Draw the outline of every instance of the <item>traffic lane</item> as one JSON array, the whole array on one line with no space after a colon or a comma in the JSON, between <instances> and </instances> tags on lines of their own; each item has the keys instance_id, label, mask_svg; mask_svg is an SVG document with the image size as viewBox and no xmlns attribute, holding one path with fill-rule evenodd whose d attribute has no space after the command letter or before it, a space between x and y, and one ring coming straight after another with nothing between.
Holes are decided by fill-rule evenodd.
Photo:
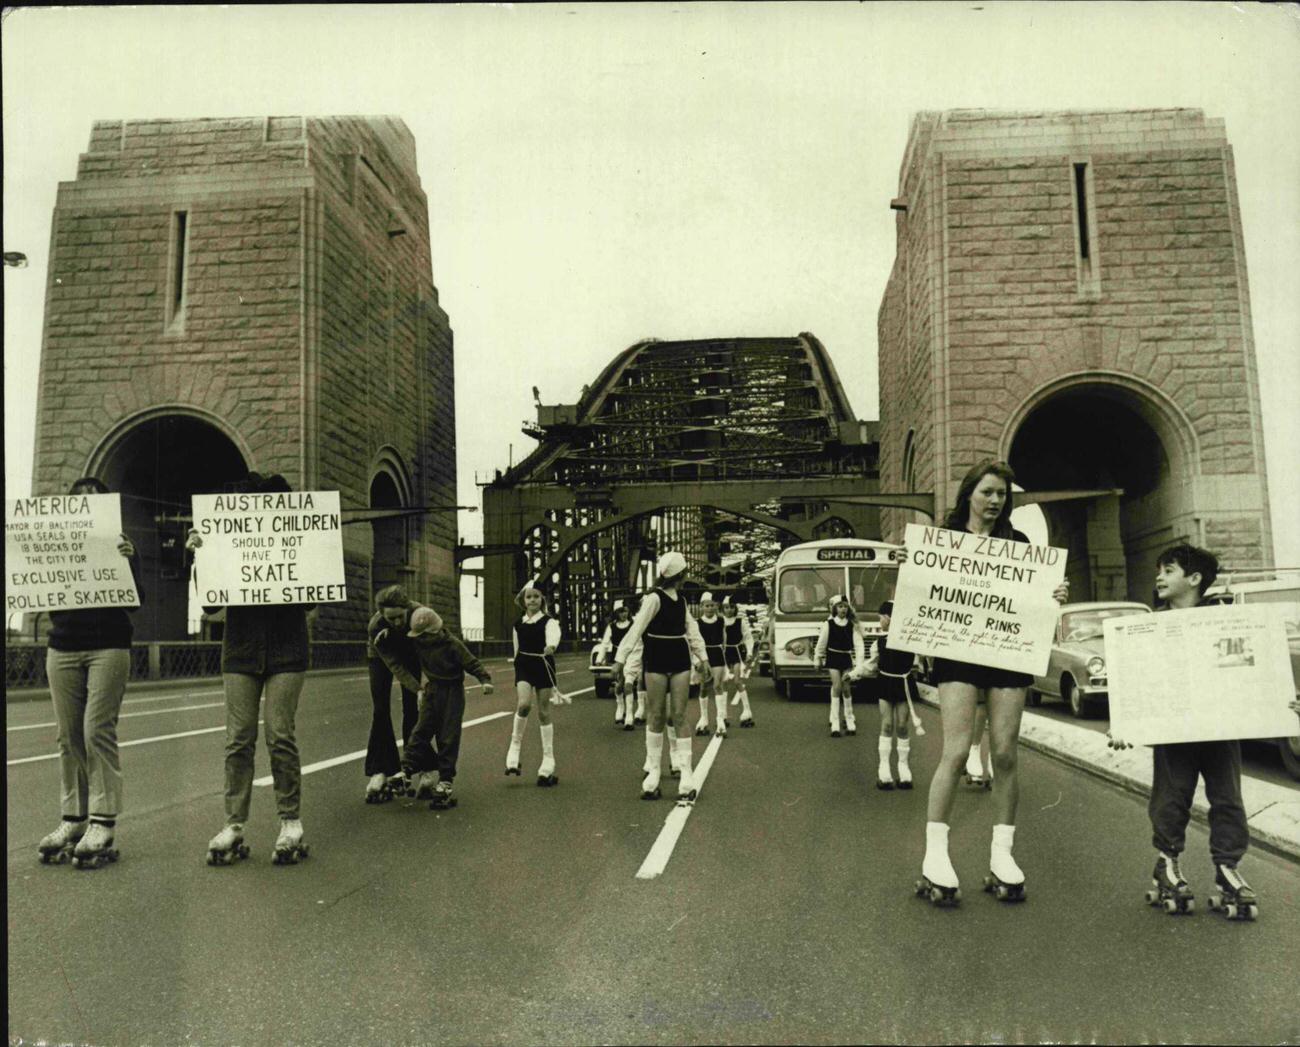
<instances>
[{"instance_id":1,"label":"traffic lane","mask_svg":"<svg viewBox=\"0 0 1300 1047\"><path fill-rule=\"evenodd\" d=\"M1241 742L1243 773L1274 784L1300 790L1300 783L1287 772L1283 764L1275 742L1261 739L1248 739ZM1104 733L1109 729L1109 720L1105 718L1082 720L1074 717L1068 705L1052 698L1045 698L1040 706L1026 709L1026 715L1040 715L1064 720L1095 732Z\"/></svg>"},{"instance_id":2,"label":"traffic lane","mask_svg":"<svg viewBox=\"0 0 1300 1047\"><path fill-rule=\"evenodd\" d=\"M561 923L582 906L588 879L611 875L624 892L658 825L644 815L629 769L640 762L632 733L611 731L607 702L578 700L556 713L562 785L552 790L500 774L510 729L503 720L466 730L458 789L465 799L458 810L439 815L412 801L366 807L342 766L311 775L312 815L307 833L314 855L296 869L273 869L266 859L275 824L270 790L256 792L249 832L255 860L217 871L201 865L201 844L185 844L181 861L168 852L196 821L196 810L155 812L135 820L135 846L118 866L71 881L62 869L29 870L11 897L46 912L93 876L112 876L97 901L114 914L104 921L76 909L70 937L142 926L125 939L133 954L120 962L146 968L151 998L116 1001L121 979L93 961L41 953L45 933L19 935L11 943L14 969L22 973L10 986L14 1029L102 1042L139 1042L142 1029L209 1042L278 1042L287 1021L303 1042L338 1042L341 1021L354 1042L423 1041L450 1022L484 1040L492 1011L517 982L536 992L526 972L537 972L544 987ZM82 1011L105 1017L89 1037L71 1025L69 999L49 992L62 961ZM367 988L321 1007L322 988L341 984ZM160 902L169 919L150 923L145 897ZM540 754L536 730L530 726L525 768ZM400 959L401 978L377 980ZM432 987L413 998L411 977ZM169 981L168 971L185 970L184 986ZM600 801L616 794L620 802L612 807Z\"/></svg>"}]
</instances>

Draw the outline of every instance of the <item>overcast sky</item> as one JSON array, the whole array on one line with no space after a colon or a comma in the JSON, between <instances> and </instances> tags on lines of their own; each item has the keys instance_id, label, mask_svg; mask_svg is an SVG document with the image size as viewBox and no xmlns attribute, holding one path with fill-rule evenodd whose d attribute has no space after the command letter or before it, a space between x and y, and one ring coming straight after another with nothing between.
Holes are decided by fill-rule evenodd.
<instances>
[{"instance_id":1,"label":"overcast sky","mask_svg":"<svg viewBox=\"0 0 1300 1047\"><path fill-rule=\"evenodd\" d=\"M546 402L570 402L617 352L639 339L816 333L828 348L859 416L877 418L876 314L894 254L893 197L911 115L921 109L1196 107L1223 119L1235 151L1262 393L1277 559L1300 566L1300 294L1300 22L1295 5L975 3L701 5L367 6L10 10L3 29L4 249L24 251L32 264L5 272L5 479L10 495L28 494L50 219L58 181L73 179L94 119L389 113L405 119L417 142L420 178L430 201L434 279L455 331L460 499L478 505L475 481L535 446L518 428L531 413L534 383ZM462 533L472 542L481 534L477 516L462 516Z\"/></svg>"}]
</instances>

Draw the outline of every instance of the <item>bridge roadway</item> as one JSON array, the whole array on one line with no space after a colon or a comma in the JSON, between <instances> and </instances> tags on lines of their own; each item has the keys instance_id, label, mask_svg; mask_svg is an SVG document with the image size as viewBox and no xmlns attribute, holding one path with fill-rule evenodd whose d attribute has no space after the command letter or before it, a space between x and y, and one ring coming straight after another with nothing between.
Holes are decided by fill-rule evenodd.
<instances>
[{"instance_id":1,"label":"bridge roadway","mask_svg":"<svg viewBox=\"0 0 1300 1047\"><path fill-rule=\"evenodd\" d=\"M371 714L361 674L311 677L297 719L305 766L345 757L304 777L303 814L312 857L294 868L269 863L276 818L270 788L256 788L249 836L253 859L224 869L204 865L206 841L221 825L222 697L209 683L130 694L121 727L127 784L118 863L93 872L38 865L34 844L56 821L57 767L52 740L48 702L8 706L9 1043L174 1044L1060 1042L1300 1042L1294 973L1300 966L1300 866L1256 849L1242 867L1263 898L1260 922L1234 925L1207 911L1172 919L1142 902L1153 858L1141 800L1044 756L1022 750L1023 785L1017 855L1029 875L1027 903L1009 907L980 892L990 834L989 794L965 791L955 805L952 848L966 897L956 910L935 910L910 892L922 856L925 790L940 745L937 713L921 711L929 733L914 748L919 789L885 794L874 789L876 712L860 709L858 737L830 740L822 704L781 702L765 679L752 682L758 728L695 747L697 760L714 750L706 783L671 852L654 848L677 807L637 799L643 735L612 730L611 702L595 699L581 658L564 658L561 683L580 694L556 714L559 787L533 786L540 748L534 726L526 739L524 778L503 777L511 674L503 662L491 663L504 692L469 699L458 788L460 808L439 814L411 801L364 806L361 758ZM1202 903L1210 881L1206 831L1192 824L1186 866ZM651 852L668 859L656 879L637 878ZM257 773L269 773L260 743Z\"/></svg>"}]
</instances>

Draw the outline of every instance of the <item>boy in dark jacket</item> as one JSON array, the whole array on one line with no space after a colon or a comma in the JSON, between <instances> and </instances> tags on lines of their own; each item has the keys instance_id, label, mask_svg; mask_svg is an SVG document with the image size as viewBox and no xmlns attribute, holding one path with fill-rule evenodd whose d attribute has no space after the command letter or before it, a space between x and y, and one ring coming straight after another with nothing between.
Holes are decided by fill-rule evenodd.
<instances>
[{"instance_id":1,"label":"boy in dark jacket","mask_svg":"<svg viewBox=\"0 0 1300 1047\"><path fill-rule=\"evenodd\" d=\"M452 793L459 749L465 703L463 676L467 673L480 680L485 696L493 693L490 674L461 641L444 628L441 617L429 607L418 607L411 613L407 635L411 639L420 665L421 679L417 679L399 659L390 655L381 635L376 638L376 648L401 686L419 693L419 716L403 752L402 769L419 797L432 797L431 809L452 807L457 803ZM427 775L436 767L439 777L436 788L432 788Z\"/></svg>"}]
</instances>

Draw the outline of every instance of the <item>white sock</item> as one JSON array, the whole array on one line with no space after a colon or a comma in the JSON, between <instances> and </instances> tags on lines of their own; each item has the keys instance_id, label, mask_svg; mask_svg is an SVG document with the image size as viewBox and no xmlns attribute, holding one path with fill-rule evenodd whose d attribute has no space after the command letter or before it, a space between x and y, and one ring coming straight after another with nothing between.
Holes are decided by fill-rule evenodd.
<instances>
[{"instance_id":1,"label":"white sock","mask_svg":"<svg viewBox=\"0 0 1300 1047\"><path fill-rule=\"evenodd\" d=\"M554 724L546 724L540 726L540 734L543 753L543 757L549 759L553 759L553 746Z\"/></svg>"},{"instance_id":2,"label":"white sock","mask_svg":"<svg viewBox=\"0 0 1300 1047\"><path fill-rule=\"evenodd\" d=\"M900 738L897 742L897 763L900 780L906 783L911 781L911 773L909 764L910 746L910 739Z\"/></svg>"},{"instance_id":3,"label":"white sock","mask_svg":"<svg viewBox=\"0 0 1300 1047\"><path fill-rule=\"evenodd\" d=\"M715 704L718 722L720 723L725 720L727 705L727 699L725 691L719 691L715 697Z\"/></svg>"},{"instance_id":4,"label":"white sock","mask_svg":"<svg viewBox=\"0 0 1300 1047\"><path fill-rule=\"evenodd\" d=\"M999 824L993 826L992 846L993 850L1002 850L1008 852L1012 851L1015 831L1015 825Z\"/></svg>"},{"instance_id":5,"label":"white sock","mask_svg":"<svg viewBox=\"0 0 1300 1047\"><path fill-rule=\"evenodd\" d=\"M527 718L515 713L512 725L512 743L519 746L522 742L527 721Z\"/></svg>"},{"instance_id":6,"label":"white sock","mask_svg":"<svg viewBox=\"0 0 1300 1047\"><path fill-rule=\"evenodd\" d=\"M982 764L980 758L980 745L977 743L971 746L966 765L966 773L972 777L983 777L983 773Z\"/></svg>"},{"instance_id":7,"label":"white sock","mask_svg":"<svg viewBox=\"0 0 1300 1047\"><path fill-rule=\"evenodd\" d=\"M654 732L647 726L645 733L646 743L646 761L644 769L648 772L661 766L664 743L664 732Z\"/></svg>"},{"instance_id":8,"label":"white sock","mask_svg":"<svg viewBox=\"0 0 1300 1047\"><path fill-rule=\"evenodd\" d=\"M746 689L743 685L738 693L742 703L742 715L747 718L752 718L752 714Z\"/></svg>"},{"instance_id":9,"label":"white sock","mask_svg":"<svg viewBox=\"0 0 1300 1047\"><path fill-rule=\"evenodd\" d=\"M692 741L689 736L678 740L677 746L678 764L681 774L681 791L688 792L694 788L692 769Z\"/></svg>"},{"instance_id":10,"label":"white sock","mask_svg":"<svg viewBox=\"0 0 1300 1047\"><path fill-rule=\"evenodd\" d=\"M890 778L890 760L893 738L889 736L879 736L878 741L879 767L879 779L885 780Z\"/></svg>"}]
</instances>

